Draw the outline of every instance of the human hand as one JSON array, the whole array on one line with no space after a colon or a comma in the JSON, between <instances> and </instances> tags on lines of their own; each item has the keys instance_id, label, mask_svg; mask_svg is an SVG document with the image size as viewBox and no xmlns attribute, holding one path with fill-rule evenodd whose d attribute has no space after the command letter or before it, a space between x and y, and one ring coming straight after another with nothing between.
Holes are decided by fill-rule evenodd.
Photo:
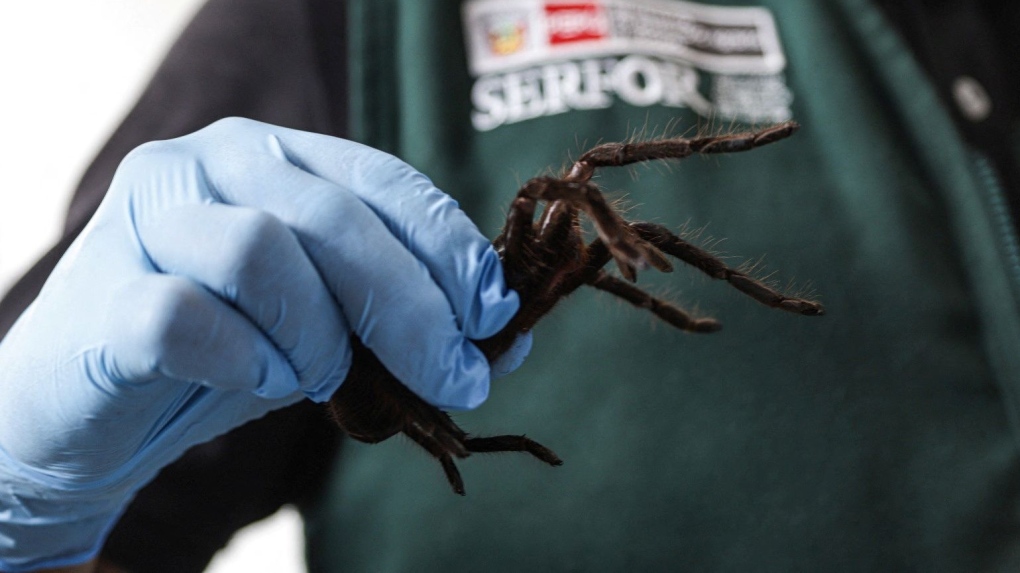
<instances>
[{"instance_id":1,"label":"human hand","mask_svg":"<svg viewBox=\"0 0 1020 573\"><path fill-rule=\"evenodd\" d=\"M468 340L490 337L506 324L519 307L516 294L506 288L497 254L451 198L437 190L426 177L391 156L348 141L232 118L182 138L140 146L122 162L101 208L55 269L39 296L0 344L0 570L19 571L81 563L96 555L104 536L135 491L189 447L303 397L324 402L343 381L351 361L350 336L355 333L403 383L427 401L445 409L472 409L487 397L490 369L483 354Z\"/></svg>"}]
</instances>

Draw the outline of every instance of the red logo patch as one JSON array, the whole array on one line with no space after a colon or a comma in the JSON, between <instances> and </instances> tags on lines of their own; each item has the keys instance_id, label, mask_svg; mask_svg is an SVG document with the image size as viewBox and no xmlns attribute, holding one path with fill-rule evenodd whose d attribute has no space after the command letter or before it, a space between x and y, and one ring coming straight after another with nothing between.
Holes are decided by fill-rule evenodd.
<instances>
[{"instance_id":1,"label":"red logo patch","mask_svg":"<svg viewBox=\"0 0 1020 573\"><path fill-rule=\"evenodd\" d=\"M609 36L609 26L605 11L599 2L576 2L574 3L546 3L545 12L550 44L553 45L600 40Z\"/></svg>"}]
</instances>

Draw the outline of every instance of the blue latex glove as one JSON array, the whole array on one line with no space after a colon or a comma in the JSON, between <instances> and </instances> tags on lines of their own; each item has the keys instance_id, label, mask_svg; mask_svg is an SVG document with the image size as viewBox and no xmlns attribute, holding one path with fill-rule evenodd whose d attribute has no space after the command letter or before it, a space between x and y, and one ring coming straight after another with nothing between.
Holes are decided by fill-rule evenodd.
<instances>
[{"instance_id":1,"label":"blue latex glove","mask_svg":"<svg viewBox=\"0 0 1020 573\"><path fill-rule=\"evenodd\" d=\"M64 256L36 300L0 344L0 570L21 571L89 561L133 494L188 448L303 397L324 402L342 382L351 363L350 332L355 332L402 382L432 404L451 409L475 408L487 397L490 369L483 355L468 339L489 337L505 325L519 307L516 294L505 287L500 263L489 243L459 209L425 177L394 157L348 141L231 118L180 139L144 145L125 158L98 213Z\"/></svg>"}]
</instances>

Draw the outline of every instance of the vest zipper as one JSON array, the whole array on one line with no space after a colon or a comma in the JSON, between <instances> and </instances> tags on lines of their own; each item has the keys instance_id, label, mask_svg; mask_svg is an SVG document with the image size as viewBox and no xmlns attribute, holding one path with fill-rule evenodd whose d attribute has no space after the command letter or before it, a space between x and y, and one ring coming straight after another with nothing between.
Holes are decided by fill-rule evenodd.
<instances>
[{"instance_id":1,"label":"vest zipper","mask_svg":"<svg viewBox=\"0 0 1020 573\"><path fill-rule=\"evenodd\" d=\"M989 159L982 154L975 153L975 162L978 176L986 193L993 220L992 222L999 245L1005 259L1014 292L1020 292L1020 242L1018 238L1017 227L1012 215L1003 187L994 167Z\"/></svg>"}]
</instances>

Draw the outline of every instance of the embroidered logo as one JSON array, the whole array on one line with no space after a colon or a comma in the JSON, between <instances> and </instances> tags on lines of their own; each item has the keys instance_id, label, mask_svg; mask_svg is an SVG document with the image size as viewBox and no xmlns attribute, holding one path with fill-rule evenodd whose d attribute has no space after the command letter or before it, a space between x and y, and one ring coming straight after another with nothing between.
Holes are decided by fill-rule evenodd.
<instances>
[{"instance_id":1,"label":"embroidered logo","mask_svg":"<svg viewBox=\"0 0 1020 573\"><path fill-rule=\"evenodd\" d=\"M511 11L509 12L501 12L485 15L480 21L483 27L488 50L483 57L494 58L509 56L519 52L525 49L525 44L529 34L528 24L529 20L527 12L521 11Z\"/></svg>"},{"instance_id":2,"label":"embroidered logo","mask_svg":"<svg viewBox=\"0 0 1020 573\"><path fill-rule=\"evenodd\" d=\"M573 109L595 109L611 106L617 99L635 106L661 105L690 108L702 116L753 123L789 120L792 97L782 73L786 65L772 13L761 7L721 7L674 0L468 0L463 9L470 72L474 78L472 123L480 131Z\"/></svg>"},{"instance_id":3,"label":"embroidered logo","mask_svg":"<svg viewBox=\"0 0 1020 573\"><path fill-rule=\"evenodd\" d=\"M608 36L609 22L600 3L591 2L589 3L555 4L547 3L545 7L545 19L548 30L548 43L552 46L577 42L605 40Z\"/></svg>"}]
</instances>

